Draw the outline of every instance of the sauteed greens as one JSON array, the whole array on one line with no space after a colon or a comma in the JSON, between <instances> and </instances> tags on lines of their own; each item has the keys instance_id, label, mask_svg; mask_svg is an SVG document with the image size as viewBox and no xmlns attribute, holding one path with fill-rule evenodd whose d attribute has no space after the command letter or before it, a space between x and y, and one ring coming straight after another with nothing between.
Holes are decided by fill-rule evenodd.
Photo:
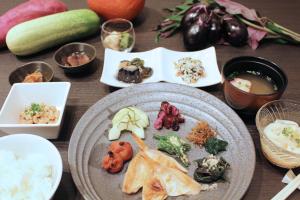
<instances>
[{"instance_id":1,"label":"sauteed greens","mask_svg":"<svg viewBox=\"0 0 300 200\"><path fill-rule=\"evenodd\" d=\"M225 159L221 157L219 158L213 155L209 155L209 156L202 159L196 160L198 167L195 171L194 174L194 179L199 182L204 183L211 183L215 182L219 180L225 180L225 174L226 170L231 166L225 161Z\"/></svg>"},{"instance_id":2,"label":"sauteed greens","mask_svg":"<svg viewBox=\"0 0 300 200\"><path fill-rule=\"evenodd\" d=\"M159 141L158 145L158 149L162 151L164 151L171 155L174 155L179 158L183 165L187 167L188 165L189 167L190 163L189 161L186 153L191 149L191 145L189 144L177 135L173 133L169 133L167 136L154 135L154 139L158 140Z\"/></svg>"}]
</instances>

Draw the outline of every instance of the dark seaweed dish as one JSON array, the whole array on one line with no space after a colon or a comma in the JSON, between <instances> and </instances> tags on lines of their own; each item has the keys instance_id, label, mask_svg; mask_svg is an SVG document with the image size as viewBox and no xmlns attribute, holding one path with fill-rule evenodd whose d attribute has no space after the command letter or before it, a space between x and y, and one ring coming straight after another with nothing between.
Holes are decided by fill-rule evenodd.
<instances>
[{"instance_id":1,"label":"dark seaweed dish","mask_svg":"<svg viewBox=\"0 0 300 200\"><path fill-rule=\"evenodd\" d=\"M194 178L197 182L204 183L211 183L215 182L219 180L225 180L225 173L226 171L230 166L224 158L215 156L214 155L210 155L206 157L198 160L196 160L198 167L195 171L194 174Z\"/></svg>"}]
</instances>

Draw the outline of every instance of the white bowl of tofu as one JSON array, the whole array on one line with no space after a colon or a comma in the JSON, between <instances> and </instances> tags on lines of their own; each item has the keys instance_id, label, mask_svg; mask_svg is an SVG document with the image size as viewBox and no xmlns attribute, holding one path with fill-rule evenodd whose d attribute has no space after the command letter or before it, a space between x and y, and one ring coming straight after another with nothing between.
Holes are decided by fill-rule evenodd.
<instances>
[{"instance_id":1,"label":"white bowl of tofu","mask_svg":"<svg viewBox=\"0 0 300 200\"><path fill-rule=\"evenodd\" d=\"M58 138L63 119L64 112L71 84L68 82L46 82L42 83L17 83L13 85L4 103L0 112L0 129L3 133L1 134L14 134L22 132L28 132L49 139L54 139Z\"/></svg>"}]
</instances>

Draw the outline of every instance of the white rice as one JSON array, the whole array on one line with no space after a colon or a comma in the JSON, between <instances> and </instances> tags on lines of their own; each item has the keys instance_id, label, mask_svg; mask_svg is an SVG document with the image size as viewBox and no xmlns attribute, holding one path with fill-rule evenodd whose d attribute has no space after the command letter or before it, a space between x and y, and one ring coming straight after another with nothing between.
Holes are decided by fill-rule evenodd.
<instances>
[{"instance_id":1,"label":"white rice","mask_svg":"<svg viewBox=\"0 0 300 200\"><path fill-rule=\"evenodd\" d=\"M47 160L42 155L37 153L31 154L25 156L19 157L12 151L0 150L0 200L48 200L47 197L52 189L53 185L53 168Z\"/></svg>"}]
</instances>

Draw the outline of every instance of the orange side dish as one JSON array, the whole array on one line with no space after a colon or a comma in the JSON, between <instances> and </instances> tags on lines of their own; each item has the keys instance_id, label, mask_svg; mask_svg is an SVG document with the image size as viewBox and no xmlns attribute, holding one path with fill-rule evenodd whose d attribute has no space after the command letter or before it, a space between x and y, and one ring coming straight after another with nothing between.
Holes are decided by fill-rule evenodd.
<instances>
[{"instance_id":1,"label":"orange side dish","mask_svg":"<svg viewBox=\"0 0 300 200\"><path fill-rule=\"evenodd\" d=\"M195 144L200 145L198 146L203 146L209 138L213 137L217 134L215 130L210 127L207 122L199 121L196 126L192 129L190 133L188 134L187 139Z\"/></svg>"}]
</instances>

